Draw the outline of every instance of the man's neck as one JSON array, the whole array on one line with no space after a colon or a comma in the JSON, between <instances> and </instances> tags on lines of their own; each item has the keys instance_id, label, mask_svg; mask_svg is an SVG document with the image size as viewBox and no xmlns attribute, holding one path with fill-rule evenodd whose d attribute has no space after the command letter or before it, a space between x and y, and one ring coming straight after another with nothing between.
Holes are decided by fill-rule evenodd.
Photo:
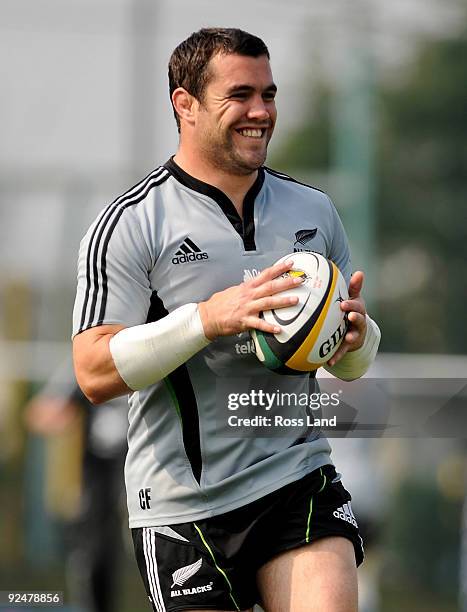
<instances>
[{"instance_id":1,"label":"man's neck","mask_svg":"<svg viewBox=\"0 0 467 612\"><path fill-rule=\"evenodd\" d=\"M230 198L241 218L243 211L243 203L245 196L256 180L259 171L255 171L247 175L237 175L222 171L205 162L202 158L195 159L191 156L184 155L183 150L179 149L174 157L174 162L186 172L195 178L218 188Z\"/></svg>"}]
</instances>

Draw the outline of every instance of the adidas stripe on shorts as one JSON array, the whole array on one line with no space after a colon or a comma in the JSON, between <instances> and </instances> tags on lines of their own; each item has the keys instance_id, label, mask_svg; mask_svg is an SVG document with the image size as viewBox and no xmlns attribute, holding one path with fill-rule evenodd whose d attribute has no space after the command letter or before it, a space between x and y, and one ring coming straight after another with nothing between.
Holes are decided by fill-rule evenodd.
<instances>
[{"instance_id":1,"label":"adidas stripe on shorts","mask_svg":"<svg viewBox=\"0 0 467 612\"><path fill-rule=\"evenodd\" d=\"M224 514L199 521L156 527L134 528L132 532L137 561L153 611L160 612L199 608L229 610L244 610L260 602L255 580L257 570L277 554L312 542L326 536L342 536L350 540L354 547L357 567L364 559L363 545L356 520L352 510L350 493L344 488L340 476L332 465L327 465L312 472L303 478L245 506Z\"/></svg>"}]
</instances>

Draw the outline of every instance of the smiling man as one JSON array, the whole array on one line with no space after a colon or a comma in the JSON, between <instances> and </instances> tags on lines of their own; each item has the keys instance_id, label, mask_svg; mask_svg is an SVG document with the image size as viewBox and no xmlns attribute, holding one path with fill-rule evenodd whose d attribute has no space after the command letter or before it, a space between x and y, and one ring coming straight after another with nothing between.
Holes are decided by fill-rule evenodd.
<instances>
[{"instance_id":1,"label":"smiling man","mask_svg":"<svg viewBox=\"0 0 467 612\"><path fill-rule=\"evenodd\" d=\"M191 167L196 162L196 170L205 174L207 179L219 181L220 172L224 181L230 184L235 176L235 184L249 186L244 177L249 177L250 185L254 182L258 168L262 166L266 158L268 143L272 135L276 119L275 96L277 88L273 81L269 60L265 54L257 57L219 53L210 60L206 77L208 81L199 100L182 87L177 87L171 92L174 107L184 126L181 136L180 147L175 159L181 165ZM177 68L174 64L170 86L175 86ZM203 156L196 155L200 149Z\"/></svg>"},{"instance_id":2,"label":"smiling man","mask_svg":"<svg viewBox=\"0 0 467 612\"><path fill-rule=\"evenodd\" d=\"M259 601L267 612L353 612L357 610L356 566L363 560L362 544L348 494L330 459L330 446L320 431L303 431L293 437L243 438L232 433L227 424L228 382L232 375L239 383L268 380L275 390L308 393L316 388L313 376L288 377L268 374L251 350L248 330L281 331L259 317L262 310L289 306L298 300L281 294L302 281L286 274L294 262L272 265L275 260L293 250L298 236L308 236L304 248L321 253L335 262L348 280L350 298L340 306L348 313L349 327L340 349L326 367L346 381L363 375L376 355L380 331L367 315L360 293L364 277L359 271L350 278L350 256L346 237L335 208L326 194L263 166L276 121L275 88L267 48L262 40L238 29L202 29L177 46L169 62L170 94L181 139L176 155L104 209L81 242L74 320L74 356L77 379L89 399L98 404L118 395L129 394L129 447L125 470L129 515L137 560L153 610L249 610Z\"/></svg>"}]
</instances>

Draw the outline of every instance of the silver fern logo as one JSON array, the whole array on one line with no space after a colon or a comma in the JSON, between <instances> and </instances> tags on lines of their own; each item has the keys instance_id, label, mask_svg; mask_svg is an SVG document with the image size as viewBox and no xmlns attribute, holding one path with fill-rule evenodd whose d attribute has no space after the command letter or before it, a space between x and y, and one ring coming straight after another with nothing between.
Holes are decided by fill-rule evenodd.
<instances>
[{"instance_id":1,"label":"silver fern logo","mask_svg":"<svg viewBox=\"0 0 467 612\"><path fill-rule=\"evenodd\" d=\"M198 572L201 567L202 563L202 559L200 559L194 563L187 566L182 567L175 571L172 575L173 584L171 586L172 589L175 585L181 586L191 577Z\"/></svg>"},{"instance_id":2,"label":"silver fern logo","mask_svg":"<svg viewBox=\"0 0 467 612\"><path fill-rule=\"evenodd\" d=\"M308 251L312 250L310 244L309 244L317 234L317 227L312 229L306 229L298 230L295 234L294 252Z\"/></svg>"}]
</instances>

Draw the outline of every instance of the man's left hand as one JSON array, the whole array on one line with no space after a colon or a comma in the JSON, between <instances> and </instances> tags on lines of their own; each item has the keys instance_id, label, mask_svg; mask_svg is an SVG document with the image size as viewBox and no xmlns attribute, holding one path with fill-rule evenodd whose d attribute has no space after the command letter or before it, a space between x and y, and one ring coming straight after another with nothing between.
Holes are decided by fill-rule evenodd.
<instances>
[{"instance_id":1,"label":"man's left hand","mask_svg":"<svg viewBox=\"0 0 467 612\"><path fill-rule=\"evenodd\" d=\"M333 356L326 364L331 367L337 363L346 353L359 349L363 344L365 339L367 327L366 318L366 308L364 300L360 295L364 280L364 275L362 271L357 271L352 275L349 286L349 299L340 304L341 309L347 313L348 319L348 328L345 336L339 348Z\"/></svg>"}]
</instances>

